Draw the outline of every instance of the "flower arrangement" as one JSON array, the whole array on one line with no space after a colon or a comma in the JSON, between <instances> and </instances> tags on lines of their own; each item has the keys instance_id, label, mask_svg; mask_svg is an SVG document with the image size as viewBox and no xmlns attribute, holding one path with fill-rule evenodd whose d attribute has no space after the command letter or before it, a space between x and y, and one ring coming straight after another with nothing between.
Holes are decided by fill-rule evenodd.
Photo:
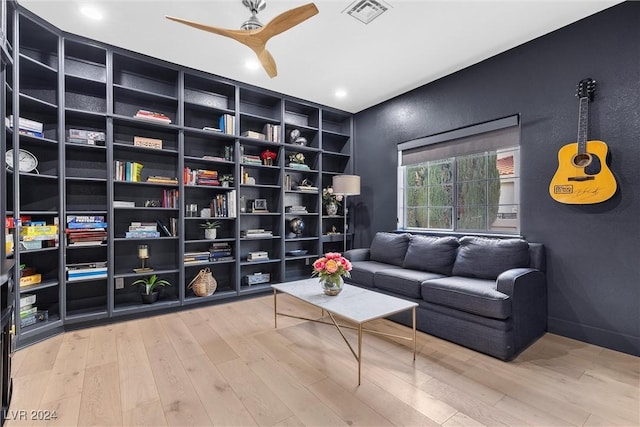
<instances>
[{"instance_id":1,"label":"flower arrangement","mask_svg":"<svg viewBox=\"0 0 640 427\"><path fill-rule=\"evenodd\" d=\"M262 160L266 160L268 159L272 160L272 161L276 159L277 155L275 152L271 151L268 149L267 149L263 151L260 156Z\"/></svg>"},{"instance_id":2,"label":"flower arrangement","mask_svg":"<svg viewBox=\"0 0 640 427\"><path fill-rule=\"evenodd\" d=\"M277 155L275 152L271 151L268 148L261 153L260 157L262 160L264 165L273 165L274 160L276 159Z\"/></svg>"},{"instance_id":3,"label":"flower arrangement","mask_svg":"<svg viewBox=\"0 0 640 427\"><path fill-rule=\"evenodd\" d=\"M341 291L343 282L342 277L350 277L350 272L352 268L351 262L345 258L339 253L333 252L329 252L322 257L316 260L313 264L313 268L312 277L319 277L321 283L327 295L336 295Z\"/></svg>"},{"instance_id":4,"label":"flower arrangement","mask_svg":"<svg viewBox=\"0 0 640 427\"><path fill-rule=\"evenodd\" d=\"M305 157L303 153L293 153L289 154L289 162L291 163L304 164L305 160Z\"/></svg>"},{"instance_id":5,"label":"flower arrangement","mask_svg":"<svg viewBox=\"0 0 640 427\"><path fill-rule=\"evenodd\" d=\"M334 191L332 187L327 187L322 190L322 199L324 204L327 205L333 203L339 206L341 201L343 200L343 196L334 194Z\"/></svg>"}]
</instances>

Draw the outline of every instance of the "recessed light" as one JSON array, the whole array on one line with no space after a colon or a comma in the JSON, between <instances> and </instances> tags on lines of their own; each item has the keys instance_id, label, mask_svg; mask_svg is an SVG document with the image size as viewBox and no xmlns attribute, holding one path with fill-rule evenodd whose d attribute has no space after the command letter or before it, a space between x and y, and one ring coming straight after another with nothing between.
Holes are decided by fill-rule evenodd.
<instances>
[{"instance_id":1,"label":"recessed light","mask_svg":"<svg viewBox=\"0 0 640 427\"><path fill-rule=\"evenodd\" d=\"M342 98L346 97L347 93L346 90L342 89L337 89L335 92L335 96L338 98Z\"/></svg>"},{"instance_id":2,"label":"recessed light","mask_svg":"<svg viewBox=\"0 0 640 427\"><path fill-rule=\"evenodd\" d=\"M83 15L91 19L96 20L101 20L103 19L103 15L101 10L94 6L88 5L83 5L80 10Z\"/></svg>"},{"instance_id":3,"label":"recessed light","mask_svg":"<svg viewBox=\"0 0 640 427\"><path fill-rule=\"evenodd\" d=\"M260 68L260 64L257 60L253 59L247 59L245 63L246 68L250 70L256 70Z\"/></svg>"}]
</instances>

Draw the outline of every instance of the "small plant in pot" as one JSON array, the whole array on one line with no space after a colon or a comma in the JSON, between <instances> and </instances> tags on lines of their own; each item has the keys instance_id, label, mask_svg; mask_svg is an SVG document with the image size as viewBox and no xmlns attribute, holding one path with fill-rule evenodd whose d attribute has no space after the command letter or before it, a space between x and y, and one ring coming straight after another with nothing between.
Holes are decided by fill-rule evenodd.
<instances>
[{"instance_id":1,"label":"small plant in pot","mask_svg":"<svg viewBox=\"0 0 640 427\"><path fill-rule=\"evenodd\" d=\"M158 300L158 291L156 288L164 286L171 286L171 283L163 279L159 279L157 275L153 273L153 275L143 278L139 279L135 281L131 284L132 286L139 285L144 285L143 291L141 295L143 303L150 304Z\"/></svg>"},{"instance_id":2,"label":"small plant in pot","mask_svg":"<svg viewBox=\"0 0 640 427\"><path fill-rule=\"evenodd\" d=\"M232 186L234 179L233 175L229 174L225 174L220 177L221 186L226 187Z\"/></svg>"},{"instance_id":3,"label":"small plant in pot","mask_svg":"<svg viewBox=\"0 0 640 427\"><path fill-rule=\"evenodd\" d=\"M214 220L213 221L209 220L200 225L205 231L205 238L211 240L212 240L216 239L217 235L217 228L219 228L221 224L220 221Z\"/></svg>"}]
</instances>

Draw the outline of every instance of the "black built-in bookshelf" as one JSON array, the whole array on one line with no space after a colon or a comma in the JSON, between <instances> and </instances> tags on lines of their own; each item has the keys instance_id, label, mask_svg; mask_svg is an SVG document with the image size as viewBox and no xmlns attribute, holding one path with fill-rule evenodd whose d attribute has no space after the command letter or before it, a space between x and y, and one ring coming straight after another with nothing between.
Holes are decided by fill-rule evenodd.
<instances>
[{"instance_id":1,"label":"black built-in bookshelf","mask_svg":"<svg viewBox=\"0 0 640 427\"><path fill-rule=\"evenodd\" d=\"M18 6L9 10L8 34L14 48L8 47L6 73L6 116L13 115L12 127L7 127L2 155L10 148L29 150L39 161L37 172L6 172L2 190L2 214L17 220L22 216L58 226L58 244L35 249L20 248L18 233L14 233L16 250L13 254L3 253L3 258L33 268L42 275L41 283L17 289L15 301L26 294L36 294L38 307L48 310L48 319L29 326L15 325L18 347L70 328L96 324L269 291L269 284L309 277L313 260L327 250L341 250L343 235L326 235L333 225L341 233L344 215L326 216L321 198L321 189L331 185L333 175L352 172L352 118L351 114L110 46L63 32ZM65 234L67 216L103 218L108 225L106 241L90 246L68 244ZM141 303L140 290L130 283L154 273L174 285L162 288L159 300L151 305ZM197 297L187 286L200 269L209 267L219 285L211 297ZM67 266L106 262L107 275L67 281ZM126 237L133 223L159 223L176 229L155 237ZM200 170L234 178L227 186L188 181L185 174ZM216 203L215 218L220 224L214 241L205 239L201 209L213 208ZM220 259L184 263L185 254L210 251L213 241L224 250ZM19 134L18 116L43 123L43 138ZM104 133L105 142L83 143L69 139L69 130ZM142 164L138 179L119 179L115 164ZM147 245L152 273L139 273L138 245ZM270 283L248 284L245 278L258 272L270 275ZM150 121L134 117L142 110L158 113L169 120ZM289 155L304 154L306 169L290 165ZM275 153L273 164L254 163L265 150ZM295 234L290 223L296 218L304 223L304 232ZM148 177L178 178L176 182L147 182ZM292 144L291 132L297 130L305 145ZM249 253L268 252L268 259L250 260ZM140 144L140 138L162 141L160 147ZM271 234L245 236L244 230L263 230ZM176 205L164 203L167 194L179 196ZM306 212L288 212L288 206L305 206ZM264 139L250 138L251 132L270 134ZM304 180L318 191L297 188ZM185 208L188 204L198 206L195 217ZM262 207L266 202L266 210L253 211L252 206ZM122 206L121 201L134 202L135 206Z\"/></svg>"}]
</instances>

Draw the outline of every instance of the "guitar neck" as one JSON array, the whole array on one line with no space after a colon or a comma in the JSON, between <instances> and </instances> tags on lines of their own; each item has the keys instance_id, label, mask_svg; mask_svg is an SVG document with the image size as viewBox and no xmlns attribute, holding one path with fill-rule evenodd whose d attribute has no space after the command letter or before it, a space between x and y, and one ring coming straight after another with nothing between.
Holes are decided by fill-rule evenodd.
<instances>
[{"instance_id":1,"label":"guitar neck","mask_svg":"<svg viewBox=\"0 0 640 427\"><path fill-rule=\"evenodd\" d=\"M589 97L581 97L579 101L579 112L578 135L577 139L578 153L576 154L585 154L586 152L587 131L588 127L588 111Z\"/></svg>"}]
</instances>

